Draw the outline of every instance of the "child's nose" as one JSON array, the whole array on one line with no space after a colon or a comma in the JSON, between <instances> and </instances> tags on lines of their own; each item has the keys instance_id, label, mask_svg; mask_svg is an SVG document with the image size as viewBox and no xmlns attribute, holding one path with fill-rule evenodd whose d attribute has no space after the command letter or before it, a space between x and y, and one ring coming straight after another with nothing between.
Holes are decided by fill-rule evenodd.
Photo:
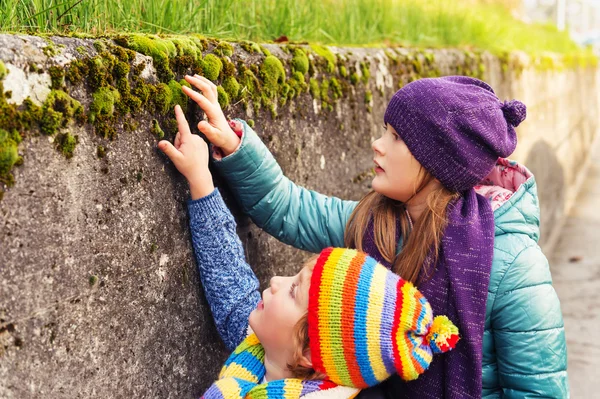
<instances>
[{"instance_id":1,"label":"child's nose","mask_svg":"<svg viewBox=\"0 0 600 399\"><path fill-rule=\"evenodd\" d=\"M382 154L380 145L381 139L382 138L380 138L373 141L371 147L372 145L372 149L375 153Z\"/></svg>"},{"instance_id":2,"label":"child's nose","mask_svg":"<svg viewBox=\"0 0 600 399\"><path fill-rule=\"evenodd\" d=\"M275 276L270 279L270 285L271 291L274 295L276 293L279 287L279 278Z\"/></svg>"}]
</instances>

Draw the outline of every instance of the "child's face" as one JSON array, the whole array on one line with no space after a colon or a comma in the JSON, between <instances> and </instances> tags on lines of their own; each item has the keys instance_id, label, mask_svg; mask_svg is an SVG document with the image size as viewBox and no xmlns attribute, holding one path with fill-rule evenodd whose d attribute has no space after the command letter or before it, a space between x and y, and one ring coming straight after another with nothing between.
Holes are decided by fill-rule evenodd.
<instances>
[{"instance_id":1,"label":"child's face","mask_svg":"<svg viewBox=\"0 0 600 399\"><path fill-rule=\"evenodd\" d=\"M418 189L420 180L419 175L421 167L419 162L413 156L404 142L391 125L387 124L386 129L381 137L372 143L372 148L374 152L375 171L376 175L372 182L372 186L373 190L387 197L400 201L405 202L411 198Z\"/></svg>"},{"instance_id":2,"label":"child's face","mask_svg":"<svg viewBox=\"0 0 600 399\"><path fill-rule=\"evenodd\" d=\"M276 276L271 279L269 287L263 291L262 299L255 310L249 315L249 323L267 352L276 351L280 353L287 352L291 353L295 350L293 336L295 324L306 314L308 307L308 296L314 261L307 264L297 275L289 277L282 277Z\"/></svg>"}]
</instances>

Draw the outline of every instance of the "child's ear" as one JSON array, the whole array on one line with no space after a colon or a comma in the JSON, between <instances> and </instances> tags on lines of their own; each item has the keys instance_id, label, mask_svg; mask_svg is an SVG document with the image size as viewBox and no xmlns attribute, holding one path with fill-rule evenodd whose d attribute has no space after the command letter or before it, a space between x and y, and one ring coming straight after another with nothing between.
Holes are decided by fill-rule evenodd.
<instances>
[{"instance_id":1,"label":"child's ear","mask_svg":"<svg viewBox=\"0 0 600 399\"><path fill-rule=\"evenodd\" d=\"M300 365L306 368L313 368L310 348L309 348L305 351L304 351L303 355L299 361L299 365Z\"/></svg>"}]
</instances>

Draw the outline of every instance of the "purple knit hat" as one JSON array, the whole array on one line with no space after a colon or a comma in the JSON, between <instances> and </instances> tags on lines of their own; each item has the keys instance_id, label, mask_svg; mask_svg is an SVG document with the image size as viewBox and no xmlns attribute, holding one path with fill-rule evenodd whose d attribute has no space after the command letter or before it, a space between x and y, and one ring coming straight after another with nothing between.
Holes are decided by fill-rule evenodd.
<instances>
[{"instance_id":1,"label":"purple knit hat","mask_svg":"<svg viewBox=\"0 0 600 399\"><path fill-rule=\"evenodd\" d=\"M462 76L446 76L448 77L422 79L412 82L396 92L389 103L383 120L393 127L406 144L412 154L420 164L446 187L454 191L462 192L473 187L486 177L491 171L499 157L507 157L514 151L517 141L515 129L526 117L526 106L517 100L501 102L489 85L478 79Z\"/></svg>"}]
</instances>

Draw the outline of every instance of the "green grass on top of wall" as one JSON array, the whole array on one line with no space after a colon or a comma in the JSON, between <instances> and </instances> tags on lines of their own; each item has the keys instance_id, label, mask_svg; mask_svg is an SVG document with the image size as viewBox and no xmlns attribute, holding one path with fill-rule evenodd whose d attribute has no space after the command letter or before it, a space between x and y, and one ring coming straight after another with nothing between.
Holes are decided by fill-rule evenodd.
<instances>
[{"instance_id":1,"label":"green grass on top of wall","mask_svg":"<svg viewBox=\"0 0 600 399\"><path fill-rule=\"evenodd\" d=\"M581 50L566 34L549 25L530 25L513 18L509 10L500 5L483 4L473 0L222 0L0 0L0 31L37 33L44 32L63 34L73 32L82 32L96 35L113 32L196 33L220 38L259 41L270 41L284 35L293 41L306 41L337 45L379 46L392 44L443 47L474 47L491 51L522 50L532 54L544 52L573 53Z\"/></svg>"}]
</instances>

